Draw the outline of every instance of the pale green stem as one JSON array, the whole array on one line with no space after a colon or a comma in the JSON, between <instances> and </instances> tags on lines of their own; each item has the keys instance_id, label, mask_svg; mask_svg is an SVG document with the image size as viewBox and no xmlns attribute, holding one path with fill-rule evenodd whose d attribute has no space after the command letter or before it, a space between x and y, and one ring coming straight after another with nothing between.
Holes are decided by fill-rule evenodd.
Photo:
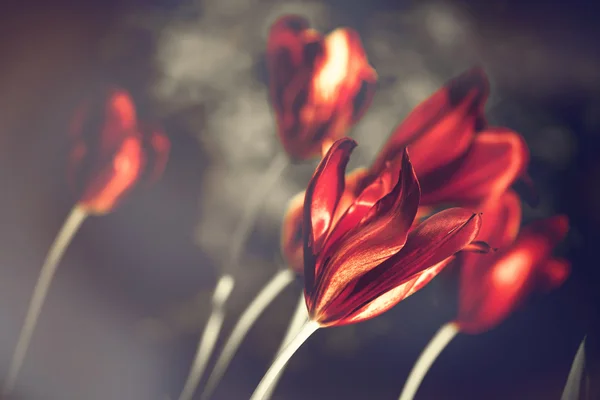
<instances>
[{"instance_id":1,"label":"pale green stem","mask_svg":"<svg viewBox=\"0 0 600 400\"><path fill-rule=\"evenodd\" d=\"M273 159L267 170L263 174L262 179L255 187L248 199L244 203L244 208L240 220L232 234L229 244L229 256L224 270L229 271L237 265L246 240L251 231L257 216L264 201L265 195L269 193L272 187L277 181L289 163L289 159L284 152L280 152ZM200 381L208 360L214 349L224 316L224 303L218 307L213 301L213 307L209 318L209 322L214 324L219 321L219 330L215 331L210 330L210 339L201 339L200 348L204 342L206 346L202 350L202 357L207 357L202 362L202 367L190 372L190 376L185 385L179 400L189 400L193 395ZM226 275L231 281L233 287L233 277ZM209 335L209 330L205 328L205 335ZM219 282L226 276L219 278Z\"/></svg>"},{"instance_id":2,"label":"pale green stem","mask_svg":"<svg viewBox=\"0 0 600 400\"><path fill-rule=\"evenodd\" d=\"M571 400L580 398L580 391L585 368L585 344L586 338L584 337L578 349L573 361L571 369L568 376L567 381L560 400Z\"/></svg>"},{"instance_id":3,"label":"pale green stem","mask_svg":"<svg viewBox=\"0 0 600 400\"><path fill-rule=\"evenodd\" d=\"M18 375L24 362L30 342L38 320L43 305L53 278L62 257L69 244L83 222L88 215L80 206L76 205L67 217L50 248L40 272L27 312L10 365L9 370L2 393L5 397L11 393L17 380Z\"/></svg>"},{"instance_id":4,"label":"pale green stem","mask_svg":"<svg viewBox=\"0 0 600 400\"><path fill-rule=\"evenodd\" d=\"M309 317L304 296L304 291L300 295L294 314L291 320L284 338L276 354L276 356L280 354L307 321ZM270 399L284 370L285 366L278 374L273 383L262 399L266 400Z\"/></svg>"},{"instance_id":5,"label":"pale green stem","mask_svg":"<svg viewBox=\"0 0 600 400\"><path fill-rule=\"evenodd\" d=\"M398 400L412 400L416 394L423 379L433 363L442 351L447 345L459 332L459 328L456 323L451 322L442 326L423 351L411 371L400 396Z\"/></svg>"},{"instance_id":6,"label":"pale green stem","mask_svg":"<svg viewBox=\"0 0 600 400\"><path fill-rule=\"evenodd\" d=\"M276 273L257 295L241 315L216 362L215 366L209 377L205 387L200 398L201 400L210 398L223 376L232 359L246 335L261 314L288 285L293 282L295 275L292 270L287 268Z\"/></svg>"},{"instance_id":7,"label":"pale green stem","mask_svg":"<svg viewBox=\"0 0 600 400\"><path fill-rule=\"evenodd\" d=\"M250 400L264 400L266 395L282 370L294 354L313 333L321 327L316 321L308 320L298 332L297 334L279 354L269 368L252 395Z\"/></svg>"},{"instance_id":8,"label":"pale green stem","mask_svg":"<svg viewBox=\"0 0 600 400\"><path fill-rule=\"evenodd\" d=\"M212 301L212 311L200 340L196 354L191 367L190 372L180 396L178 400L191 400L202 376L212 353L223 323L225 310L225 304L230 295L234 285L234 280L232 276L228 275L223 275L217 283Z\"/></svg>"}]
</instances>

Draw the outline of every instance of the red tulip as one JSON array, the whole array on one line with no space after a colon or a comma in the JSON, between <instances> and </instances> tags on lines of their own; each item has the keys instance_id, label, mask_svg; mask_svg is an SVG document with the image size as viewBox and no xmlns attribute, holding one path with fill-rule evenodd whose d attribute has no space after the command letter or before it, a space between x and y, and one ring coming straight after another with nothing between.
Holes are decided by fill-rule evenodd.
<instances>
[{"instance_id":1,"label":"red tulip","mask_svg":"<svg viewBox=\"0 0 600 400\"><path fill-rule=\"evenodd\" d=\"M511 129L496 127L488 127L485 119L484 108L489 93L489 82L483 70L474 68L451 80L429 98L415 108L394 131L371 168L372 175L377 176L389 160L399 157L403 148L407 146L422 189L421 205L438 206L442 204L454 204L462 206L478 206L487 199L498 197L520 177L524 175L529 159L528 147L522 137Z\"/></svg>"},{"instance_id":2,"label":"red tulip","mask_svg":"<svg viewBox=\"0 0 600 400\"><path fill-rule=\"evenodd\" d=\"M164 169L170 148L170 144L166 136L160 131L139 126L133 101L126 91L113 88L106 92L100 105L89 100L76 114L71 127L73 146L70 159L70 180L78 198L78 204L89 214L103 214L111 211L125 195L130 191L143 175L155 180Z\"/></svg>"},{"instance_id":3,"label":"red tulip","mask_svg":"<svg viewBox=\"0 0 600 400\"><path fill-rule=\"evenodd\" d=\"M521 214L520 202L516 194L508 192L498 201L490 204L484 212L483 222L478 239L487 241L492 246L500 248L497 252L484 255L468 254L461 254L462 262L458 324L460 331L473 334L488 330L500 323L521 303L527 294L537 287L548 289L560 285L569 275L569 263L565 260L551 258L552 249L564 238L568 230L568 219L562 215L535 222L524 228L518 236Z\"/></svg>"},{"instance_id":4,"label":"red tulip","mask_svg":"<svg viewBox=\"0 0 600 400\"><path fill-rule=\"evenodd\" d=\"M303 217L305 229L303 233L305 296L310 318L323 326L342 325L366 320L381 314L429 282L450 258L471 243L478 233L481 222L480 216L461 208L448 209L434 215L412 229L420 198L420 187L406 150L401 158L389 163L380 176L357 194L355 200L340 214L337 209L345 189L345 168L351 152L356 145L352 139L344 138L334 143L317 168L308 186L304 202Z\"/></svg>"},{"instance_id":5,"label":"red tulip","mask_svg":"<svg viewBox=\"0 0 600 400\"><path fill-rule=\"evenodd\" d=\"M482 209L486 203L500 196L524 172L529 158L526 144L520 135L506 128L485 128L484 107L488 94L488 81L483 71L475 68L450 81L428 99L414 109L395 130L369 169L360 169L347 176L351 183L345 187L344 198L350 200L380 177L390 163L397 163L407 145L421 188L421 200L416 222L429 215L437 208L449 205ZM282 252L287 262L295 270L302 269L302 225L301 210L303 194L299 194L295 201L290 203L282 228Z\"/></svg>"},{"instance_id":6,"label":"red tulip","mask_svg":"<svg viewBox=\"0 0 600 400\"><path fill-rule=\"evenodd\" d=\"M334 141L345 135L348 129L360 119L372 100L377 79L376 72L369 64L359 36L355 31L347 28L336 29L325 37L309 27L308 21L301 16L289 15L279 18L272 26L268 36L267 55L271 103L275 111L280 139L286 152L294 159L306 159L320 154L323 146L328 146Z\"/></svg>"}]
</instances>

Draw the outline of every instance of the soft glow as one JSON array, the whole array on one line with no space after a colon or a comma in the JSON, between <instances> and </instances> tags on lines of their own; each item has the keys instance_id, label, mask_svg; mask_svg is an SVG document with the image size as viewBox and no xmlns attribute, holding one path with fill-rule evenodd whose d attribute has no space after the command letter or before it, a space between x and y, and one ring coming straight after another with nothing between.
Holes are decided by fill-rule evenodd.
<instances>
[{"instance_id":1,"label":"soft glow","mask_svg":"<svg viewBox=\"0 0 600 400\"><path fill-rule=\"evenodd\" d=\"M90 212L97 213L102 213L110 211L115 205L117 201L135 182L140 172L142 165L142 152L141 145L138 138L134 137L129 137L124 140L119 151L115 156L110 171L110 177L106 184L96 192L90 195L82 201L82 205ZM98 189L99 183L92 183L91 188Z\"/></svg>"},{"instance_id":2,"label":"soft glow","mask_svg":"<svg viewBox=\"0 0 600 400\"><path fill-rule=\"evenodd\" d=\"M344 30L338 29L329 34L325 40L326 51L327 57L324 65L314 80L314 87L315 91L323 101L333 101L339 87L343 83L344 79L347 75L350 53L348 39Z\"/></svg>"},{"instance_id":3,"label":"soft glow","mask_svg":"<svg viewBox=\"0 0 600 400\"><path fill-rule=\"evenodd\" d=\"M533 259L531 252L526 249L520 249L517 251L510 253L493 267L492 278L494 285L499 286L513 287L518 285L526 279L526 275L531 270Z\"/></svg>"}]
</instances>

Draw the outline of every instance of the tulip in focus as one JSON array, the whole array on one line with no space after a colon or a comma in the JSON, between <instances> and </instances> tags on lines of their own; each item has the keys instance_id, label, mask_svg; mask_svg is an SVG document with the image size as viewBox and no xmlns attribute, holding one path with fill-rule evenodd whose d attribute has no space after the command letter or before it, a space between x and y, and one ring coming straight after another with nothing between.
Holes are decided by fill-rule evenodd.
<instances>
[{"instance_id":1,"label":"tulip in focus","mask_svg":"<svg viewBox=\"0 0 600 400\"><path fill-rule=\"evenodd\" d=\"M170 144L166 136L160 131L140 126L137 120L135 107L131 98L127 92L121 89L111 88L105 92L99 102L90 100L79 109L72 122L70 135L73 141L70 157L69 179L76 195L77 201L51 246L40 273L10 365L8 375L3 388L3 395L9 395L12 391L23 363L48 290L61 258L73 237L88 215L102 215L111 211L138 182L141 178L157 179L164 169L170 148Z\"/></svg>"},{"instance_id":2,"label":"tulip in focus","mask_svg":"<svg viewBox=\"0 0 600 400\"><path fill-rule=\"evenodd\" d=\"M345 169L356 143L344 137L333 144L317 168L307 188L303 208L303 240L305 300L310 320L287 347L279 355L255 391L251 399L263 399L273 381L292 355L310 335L320 327L338 326L360 322L378 316L423 287L458 253L469 246L478 234L481 224L481 216L463 208L452 208L439 212L413 227L418 208L421 193L418 180L406 150L386 163L382 172L349 201L343 201L346 181Z\"/></svg>"},{"instance_id":3,"label":"tulip in focus","mask_svg":"<svg viewBox=\"0 0 600 400\"><path fill-rule=\"evenodd\" d=\"M305 18L294 15L287 15L279 18L270 28L267 47L267 60L271 103L275 112L279 136L285 150L291 158L301 160L320 155L322 150L341 137L345 136L351 126L358 122L370 104L374 93L378 75L369 64L359 36L356 32L348 28L338 28L324 37L309 26L308 22Z\"/></svg>"}]
</instances>

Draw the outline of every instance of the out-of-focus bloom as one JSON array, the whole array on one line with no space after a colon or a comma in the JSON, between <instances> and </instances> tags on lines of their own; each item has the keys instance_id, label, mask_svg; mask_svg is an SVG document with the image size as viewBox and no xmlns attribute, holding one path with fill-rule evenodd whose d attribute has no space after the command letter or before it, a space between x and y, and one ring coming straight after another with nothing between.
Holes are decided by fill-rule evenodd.
<instances>
[{"instance_id":1,"label":"out-of-focus bloom","mask_svg":"<svg viewBox=\"0 0 600 400\"><path fill-rule=\"evenodd\" d=\"M487 126L484 110L489 91L488 78L481 68L473 68L446 83L443 87L415 108L394 131L380 152L370 171L375 176L385 167L385 163L399 155L404 147L408 147L422 190L421 205L434 207L444 204L450 204L478 208L488 199L498 197L520 177L525 174L529 158L528 148L523 138L517 133L507 128Z\"/></svg>"},{"instance_id":2,"label":"out-of-focus bloom","mask_svg":"<svg viewBox=\"0 0 600 400\"><path fill-rule=\"evenodd\" d=\"M141 178L156 179L162 174L166 164L170 147L170 141L160 130L138 124L134 103L128 93L121 89L109 88L100 99L91 99L84 103L74 116L70 130L73 146L71 151L69 172L71 184L78 199L78 205L90 214L103 214L111 211Z\"/></svg>"},{"instance_id":3,"label":"out-of-focus bloom","mask_svg":"<svg viewBox=\"0 0 600 400\"><path fill-rule=\"evenodd\" d=\"M529 158L527 145L519 134L506 128L486 127L484 108L489 89L488 79L482 69L474 68L451 80L429 98L415 108L394 131L370 168L355 170L349 174L343 201L350 200L379 177L390 163L397 163L407 145L421 188L421 199L416 221L420 220L440 208L450 206L468 207L480 212L488 201L496 199L510 187L518 177L524 174ZM302 269L302 192L289 204L288 211L283 221L282 234L282 252L286 260L294 270Z\"/></svg>"},{"instance_id":4,"label":"out-of-focus bloom","mask_svg":"<svg viewBox=\"0 0 600 400\"><path fill-rule=\"evenodd\" d=\"M515 193L509 191L495 202L491 202L484 211L482 227L477 238L488 242L492 247L498 247L499 251L483 255L460 253L461 274L458 325L461 331L473 334L488 330L500 323L522 302L527 294L537 288L549 289L559 286L568 277L570 266L566 260L551 258L552 249L566 236L568 229L568 219L564 216L557 216L535 222L527 226L518 235L521 217L521 208L519 199Z\"/></svg>"},{"instance_id":5,"label":"out-of-focus bloom","mask_svg":"<svg viewBox=\"0 0 600 400\"><path fill-rule=\"evenodd\" d=\"M272 26L269 33L267 48L267 60L271 101L275 112L279 136L285 150L293 159L306 159L321 154L323 146L327 147L336 140L345 135L348 129L360 119L372 100L377 80L376 72L369 64L359 36L355 31L347 28L338 28L324 37L318 32L310 28L307 19L294 15L286 15L278 19Z\"/></svg>"},{"instance_id":6,"label":"out-of-focus bloom","mask_svg":"<svg viewBox=\"0 0 600 400\"><path fill-rule=\"evenodd\" d=\"M452 257L471 243L478 233L482 221L479 215L462 208L447 209L434 215L411 229L420 201L420 187L406 150L387 164L379 176L357 193L353 200L343 204L346 177L345 170L350 154L356 145L352 139L344 138L334 143L317 168L307 188L303 210L304 229L303 234L305 298L310 318L323 326L341 325L359 322L379 315L427 284Z\"/></svg>"}]
</instances>

